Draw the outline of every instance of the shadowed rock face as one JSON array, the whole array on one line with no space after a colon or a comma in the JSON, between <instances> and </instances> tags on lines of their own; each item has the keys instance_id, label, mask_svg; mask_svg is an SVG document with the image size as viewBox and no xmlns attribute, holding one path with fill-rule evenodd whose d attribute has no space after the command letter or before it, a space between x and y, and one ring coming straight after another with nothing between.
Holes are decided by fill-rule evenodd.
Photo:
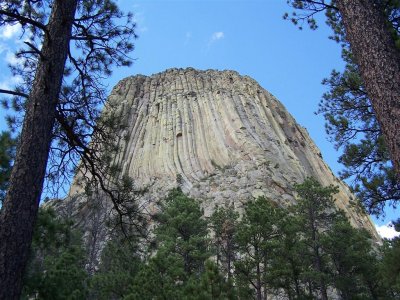
<instances>
[{"instance_id":1,"label":"shadowed rock face","mask_svg":"<svg viewBox=\"0 0 400 300\"><path fill-rule=\"evenodd\" d=\"M299 125L276 98L261 87L252 79L232 71L199 70L189 69L171 69L148 77L140 75L126 78L117 84L109 98L109 103L118 106L117 112L124 128L116 139L121 151L115 159L121 166L123 174L127 174L133 178L138 186L149 186L149 191L142 200L150 203L147 207L151 212L153 200L163 198L171 188L179 186L192 197L201 200L206 215L210 214L216 204L234 203L239 209L243 203L259 196L265 196L284 206L296 202L292 186L296 183L300 183L307 177L312 176L316 178L324 185L334 184L339 186L340 191L336 198L337 206L346 211L351 221L355 226L364 227L376 235L375 230L369 218L357 208L357 202L347 186L335 177L323 160L320 152L309 136L305 128ZM81 189L77 186L71 186L71 196Z\"/></svg>"}]
</instances>

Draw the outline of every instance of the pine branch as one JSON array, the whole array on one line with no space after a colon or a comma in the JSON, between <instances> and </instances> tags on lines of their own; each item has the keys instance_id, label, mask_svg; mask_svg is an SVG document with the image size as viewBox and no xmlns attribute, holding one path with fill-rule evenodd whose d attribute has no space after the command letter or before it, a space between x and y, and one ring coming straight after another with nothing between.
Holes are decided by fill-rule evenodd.
<instances>
[{"instance_id":1,"label":"pine branch","mask_svg":"<svg viewBox=\"0 0 400 300\"><path fill-rule=\"evenodd\" d=\"M18 96L26 98L29 98L29 95L26 94L21 92L14 91L2 89L0 89L0 93L14 95L14 96Z\"/></svg>"},{"instance_id":2,"label":"pine branch","mask_svg":"<svg viewBox=\"0 0 400 300\"><path fill-rule=\"evenodd\" d=\"M4 15L14 19L22 25L29 24L34 26L38 28L47 33L47 27L43 24L39 22L23 16L19 14L15 13L5 10L0 10L0 15Z\"/></svg>"}]
</instances>

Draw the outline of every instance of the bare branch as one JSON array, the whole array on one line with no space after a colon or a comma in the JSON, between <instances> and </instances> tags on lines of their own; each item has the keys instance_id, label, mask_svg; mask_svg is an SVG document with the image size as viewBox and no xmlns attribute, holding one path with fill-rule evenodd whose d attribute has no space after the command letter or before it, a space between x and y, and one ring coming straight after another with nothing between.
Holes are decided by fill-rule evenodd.
<instances>
[{"instance_id":1,"label":"bare branch","mask_svg":"<svg viewBox=\"0 0 400 300\"><path fill-rule=\"evenodd\" d=\"M29 98L29 94L28 96L27 94L15 91L8 90L2 89L0 89L0 93L14 95L14 96L18 96L26 98Z\"/></svg>"},{"instance_id":2,"label":"bare branch","mask_svg":"<svg viewBox=\"0 0 400 300\"><path fill-rule=\"evenodd\" d=\"M72 35L71 40L88 41L100 40L101 41L105 41L109 40L106 38L102 38L102 37L87 35L89 36L73 36Z\"/></svg>"},{"instance_id":3,"label":"bare branch","mask_svg":"<svg viewBox=\"0 0 400 300\"><path fill-rule=\"evenodd\" d=\"M31 43L27 41L23 42L30 47L32 50L33 48L34 53L38 54L42 60L43 58L44 60L44 57L41 51ZM25 54L28 51L24 51Z\"/></svg>"},{"instance_id":4,"label":"bare branch","mask_svg":"<svg viewBox=\"0 0 400 300\"><path fill-rule=\"evenodd\" d=\"M23 16L19 14L15 13L5 10L0 10L0 15L4 15L14 19L22 25L29 24L34 26L37 28L38 28L47 33L47 27L43 24L39 22Z\"/></svg>"},{"instance_id":5,"label":"bare branch","mask_svg":"<svg viewBox=\"0 0 400 300\"><path fill-rule=\"evenodd\" d=\"M332 9L338 11L338 8L336 6L329 4L326 3L326 1L319 1L308 0L304 1L310 4L312 4L316 6L323 6L326 10L327 8Z\"/></svg>"}]
</instances>

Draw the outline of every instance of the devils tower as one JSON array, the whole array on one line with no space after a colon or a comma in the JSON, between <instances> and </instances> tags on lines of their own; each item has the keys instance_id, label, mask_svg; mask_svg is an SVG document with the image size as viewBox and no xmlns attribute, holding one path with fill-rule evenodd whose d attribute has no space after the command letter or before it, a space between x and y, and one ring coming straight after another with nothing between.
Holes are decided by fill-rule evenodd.
<instances>
[{"instance_id":1,"label":"devils tower","mask_svg":"<svg viewBox=\"0 0 400 300\"><path fill-rule=\"evenodd\" d=\"M201 202L206 215L210 215L215 205L233 203L240 209L242 204L262 195L284 207L297 202L293 186L308 177L314 177L324 185L332 184L339 187L339 192L336 196L336 205L345 212L354 226L364 228L376 235L375 229L369 218L360 208L357 200L346 185L335 176L323 160L320 151L311 139L306 129L300 126L277 99L250 77L240 75L236 72L211 70L203 71L188 69L172 69L150 76L137 75L123 79L114 88L108 100L110 105L117 108L117 115L123 128L115 140L120 150L114 160L121 168L122 174L131 176L137 186L147 186L147 193L140 199L150 213L155 209L153 203L161 199L173 188L179 186L187 194ZM73 196L81 191L81 186L72 185L69 196Z\"/></svg>"}]
</instances>

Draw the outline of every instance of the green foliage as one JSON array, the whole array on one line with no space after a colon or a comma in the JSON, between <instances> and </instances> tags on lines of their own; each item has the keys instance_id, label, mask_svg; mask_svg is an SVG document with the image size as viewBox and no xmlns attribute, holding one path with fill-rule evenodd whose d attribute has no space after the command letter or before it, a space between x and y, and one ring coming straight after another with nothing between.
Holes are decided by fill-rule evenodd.
<instances>
[{"instance_id":1,"label":"green foliage","mask_svg":"<svg viewBox=\"0 0 400 300\"><path fill-rule=\"evenodd\" d=\"M280 235L279 225L284 216L284 212L281 208L277 208L272 202L262 197L253 202L250 202L246 205L244 215L242 220L238 225L236 236L236 240L238 247L238 254L242 259L235 261L235 269L237 276L237 282L242 294L248 293L248 287L253 285L257 300L266 297L269 286L269 280L268 276L270 262L273 258L273 252L277 245L277 240Z\"/></svg>"},{"instance_id":2,"label":"green foliage","mask_svg":"<svg viewBox=\"0 0 400 300\"><path fill-rule=\"evenodd\" d=\"M155 257L150 259L147 265L142 268L136 277L131 288L131 293L127 299L182 299L184 294L184 289L188 282L188 274L185 273L184 268L184 263L180 256L176 253L170 253L164 249L159 249Z\"/></svg>"},{"instance_id":3,"label":"green foliage","mask_svg":"<svg viewBox=\"0 0 400 300\"><path fill-rule=\"evenodd\" d=\"M103 250L102 253L99 267L97 271L92 277L90 281L90 296L94 299L102 299L106 300L111 299L121 299L125 296L129 295L130 291L130 287L140 269L142 262L139 256L138 242L122 236L116 236L109 241Z\"/></svg>"},{"instance_id":4,"label":"green foliage","mask_svg":"<svg viewBox=\"0 0 400 300\"><path fill-rule=\"evenodd\" d=\"M246 298L262 299L267 295L274 295L291 299L313 299L324 296L326 300L329 296L329 291L334 289L345 299L372 299L376 295L386 295L382 289L382 284L377 276L378 264L375 253L371 246L370 237L363 231L353 228L344 216L335 206L333 196L338 190L333 186L324 187L314 179L310 178L295 187L298 195L298 203L287 210L283 210L264 198L260 198L246 205L242 220L238 223L235 233L234 240L237 245L234 280L240 298Z\"/></svg>"},{"instance_id":5,"label":"green foliage","mask_svg":"<svg viewBox=\"0 0 400 300\"><path fill-rule=\"evenodd\" d=\"M12 138L10 132L1 132L0 137L0 206L4 198L6 191L8 187L8 183L11 173L14 156L15 156L16 140Z\"/></svg>"},{"instance_id":6,"label":"green foliage","mask_svg":"<svg viewBox=\"0 0 400 300\"><path fill-rule=\"evenodd\" d=\"M23 298L38 297L42 299L84 299L87 294L87 282L88 276L85 270L85 253L82 244L80 233L72 228L72 222L57 219L54 211L47 209L41 209L39 215L33 238L31 258L25 276L23 292Z\"/></svg>"},{"instance_id":7,"label":"green foliage","mask_svg":"<svg viewBox=\"0 0 400 300\"><path fill-rule=\"evenodd\" d=\"M303 271L302 276L309 287L309 296L314 296L318 293L326 296L328 287L328 280L329 258L326 252L323 251L323 238L331 229L337 216L334 204L333 195L339 190L334 186L324 187L312 178L308 178L303 183L296 186L295 188L298 195L298 202L293 209L299 223L301 230L301 238L299 242L301 246L303 258Z\"/></svg>"},{"instance_id":8,"label":"green foliage","mask_svg":"<svg viewBox=\"0 0 400 300\"><path fill-rule=\"evenodd\" d=\"M294 210L296 214L300 218L300 222L305 225L303 230L306 232L314 232L318 235L317 229L325 230L329 229L332 224L332 222L336 215L333 195L338 192L338 188L333 186L323 187L319 182L312 178L308 178L301 184L295 186L295 189L298 195L298 203L295 207Z\"/></svg>"},{"instance_id":9,"label":"green foliage","mask_svg":"<svg viewBox=\"0 0 400 300\"><path fill-rule=\"evenodd\" d=\"M85 286L85 282L87 278L87 275L84 269L84 254L81 248L72 248L60 253L58 257L49 257L44 260L44 274L40 280L41 282L40 286L37 290L38 294L45 299L80 299L85 298L87 291Z\"/></svg>"},{"instance_id":10,"label":"green foliage","mask_svg":"<svg viewBox=\"0 0 400 300\"><path fill-rule=\"evenodd\" d=\"M330 78L322 82L330 88L328 92L324 94L318 112L324 115L326 122L326 131L337 148L343 148L343 153L338 160L346 167L341 173L341 178L354 178L353 189L369 212L379 216L383 211L384 205L388 202L394 205L400 198L399 185L389 158L389 154L369 100L367 96L356 65L347 49L344 56L347 63L343 74L333 70Z\"/></svg>"},{"instance_id":11,"label":"green foliage","mask_svg":"<svg viewBox=\"0 0 400 300\"><path fill-rule=\"evenodd\" d=\"M204 267L204 261L209 257L208 248L209 242L207 236L208 232L207 225L207 221L203 219L203 213L198 202L196 200L189 198L178 189L171 191L166 200L166 204L157 218L159 225L156 229L156 240L159 245L159 249L164 249L178 255L179 258L183 261L184 269L187 274L195 274L201 272Z\"/></svg>"},{"instance_id":12,"label":"green foliage","mask_svg":"<svg viewBox=\"0 0 400 300\"><path fill-rule=\"evenodd\" d=\"M203 217L203 213L198 202L184 195L181 190L176 189L171 191L162 206L161 212L156 219L159 224L155 230L156 252L155 256L150 259L147 265L143 267L136 279L132 289L132 295L133 299L182 299L191 281L198 281L205 269L205 262L210 256L207 223ZM154 289L155 285L159 288Z\"/></svg>"},{"instance_id":13,"label":"green foliage","mask_svg":"<svg viewBox=\"0 0 400 300\"><path fill-rule=\"evenodd\" d=\"M396 299L400 299L400 237L397 237L392 240L385 241L383 249L383 258L381 268L381 275L382 275L385 288L390 291L392 295L396 296ZM394 224L396 231L400 232L400 218Z\"/></svg>"},{"instance_id":14,"label":"green foliage","mask_svg":"<svg viewBox=\"0 0 400 300\"><path fill-rule=\"evenodd\" d=\"M314 30L318 28L318 25L314 15L322 11L327 10L327 13L331 13L331 11L335 9L331 2L334 1L321 1L299 0L286 0L287 4L293 8L292 14L286 13L284 14L283 18L290 21L301 30L303 29L304 25L307 25L310 29Z\"/></svg>"},{"instance_id":15,"label":"green foliage","mask_svg":"<svg viewBox=\"0 0 400 300\"><path fill-rule=\"evenodd\" d=\"M233 265L236 259L237 246L235 237L238 224L239 214L232 205L222 208L217 206L214 211L210 219L210 226L213 232L214 236L213 235L212 251L216 256L216 264L226 275L229 280L231 278L233 270Z\"/></svg>"},{"instance_id":16,"label":"green foliage","mask_svg":"<svg viewBox=\"0 0 400 300\"><path fill-rule=\"evenodd\" d=\"M1 239L8 247L1 247L1 256L3 260L10 256L15 256L0 269L1 277L6 279L0 281L0 293L15 298L21 294L21 279L27 260L32 230L37 216L37 207L44 183L56 192L72 179L78 165L83 169L81 177L107 191L115 208L120 215L124 212L119 209L119 195L111 176L114 171L103 154L117 150L119 142L114 139L121 130L120 114L115 113L115 104L108 102L106 112L101 113L108 94L107 86L103 84L103 79L110 76L113 67L128 66L133 62L128 55L133 49L133 41L135 37L135 25L132 14L121 11L113 0L64 1L24 1L6 0L1 2L0 26L16 26L21 29L19 48L14 55L20 63L10 64L12 75L20 79L17 86L0 92L14 97L5 100L5 106L14 108L13 115L9 120L13 129L21 130L22 119L26 117L21 134L21 151L17 153L15 172L19 174L17 179L11 181L10 193L1 216L2 228L8 228L12 235L0 229ZM25 218L24 222L16 222L12 219L18 215Z\"/></svg>"},{"instance_id":17,"label":"green foliage","mask_svg":"<svg viewBox=\"0 0 400 300\"><path fill-rule=\"evenodd\" d=\"M298 203L286 209L279 208L274 202L262 198L246 203L241 220L233 206L217 207L207 223L197 201L186 196L178 189L172 191L161 205L161 210L155 219L158 224L154 231L154 242L147 251L142 240L132 235L126 236L114 228L113 235L104 248L97 270L90 278L84 270L85 260L79 233L72 229L70 222L56 220L54 212L42 210L35 235L32 260L25 281L24 298L35 296L48 299L131 299L263 299L274 295L286 299L315 299L334 291L342 299L399 299L399 238L385 244L382 254L372 244L371 238L366 231L352 227L344 214L336 208L333 197L338 188L331 186L323 187L314 179L310 178L296 186ZM214 230L210 239L208 228ZM229 259L231 272L227 272ZM149 258L144 254L150 252Z\"/></svg>"},{"instance_id":18,"label":"green foliage","mask_svg":"<svg viewBox=\"0 0 400 300\"><path fill-rule=\"evenodd\" d=\"M338 216L334 223L332 228L329 233L324 236L322 241L323 249L329 256L331 262L329 271L332 285L338 290L343 299L375 299L378 295L383 296L384 291L381 288L381 284L378 277L378 260L371 246L370 237L367 232L353 228L344 216Z\"/></svg>"},{"instance_id":19,"label":"green foliage","mask_svg":"<svg viewBox=\"0 0 400 300\"><path fill-rule=\"evenodd\" d=\"M273 258L271 262L269 273L270 283L273 288L277 290L283 290L286 295L289 299L311 299L305 287L307 283L304 279L304 274L308 267L304 261L304 253L306 253L306 245L302 241L302 224L297 216L290 213L283 218L280 223L280 229L281 235L278 237L277 246L273 251Z\"/></svg>"},{"instance_id":20,"label":"green foliage","mask_svg":"<svg viewBox=\"0 0 400 300\"><path fill-rule=\"evenodd\" d=\"M220 299L237 299L236 291L231 281L225 279L221 274L216 264L209 260L205 264L205 270L202 274L200 281L192 278L189 282L185 290L185 294L184 299L197 300Z\"/></svg>"},{"instance_id":21,"label":"green foliage","mask_svg":"<svg viewBox=\"0 0 400 300\"><path fill-rule=\"evenodd\" d=\"M303 259L302 264L303 268L302 277L309 285L312 292L309 296L315 296L319 292L325 294L330 287L336 289L343 299L376 299L376 297L385 295L380 280L377 275L378 267L377 253L373 250L369 236L365 231L352 227L343 212L337 210L334 204L333 195L337 193L337 188L332 186L322 187L315 179L307 179L304 183L297 185L296 190L299 195L299 203L293 208L300 226L300 238L298 242L301 246Z\"/></svg>"},{"instance_id":22,"label":"green foliage","mask_svg":"<svg viewBox=\"0 0 400 300\"><path fill-rule=\"evenodd\" d=\"M110 219L107 227L114 228L118 228L126 236L131 236L134 238L147 236L148 232L147 220L145 215L139 206L138 202L138 198L146 192L146 188L138 189L135 187L133 179L127 175L123 175L122 177L116 177L112 179L114 182L114 186L113 191L109 191L106 193L100 191L103 196L104 194L107 200L111 200L117 213L115 217ZM99 190L99 187L94 188Z\"/></svg>"}]
</instances>

